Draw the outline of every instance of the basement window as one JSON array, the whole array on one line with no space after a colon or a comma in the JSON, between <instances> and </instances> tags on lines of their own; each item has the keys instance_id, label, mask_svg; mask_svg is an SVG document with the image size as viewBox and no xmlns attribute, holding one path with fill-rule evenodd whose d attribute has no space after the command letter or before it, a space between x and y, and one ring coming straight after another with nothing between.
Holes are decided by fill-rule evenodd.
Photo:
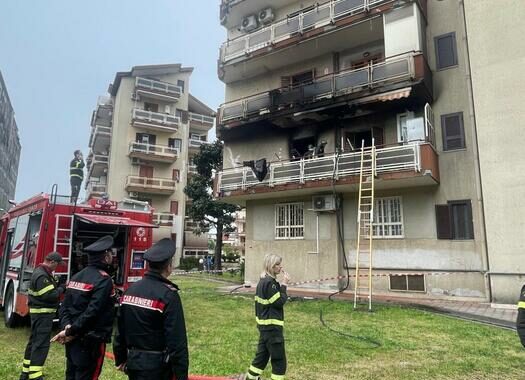
<instances>
[{"instance_id":1,"label":"basement window","mask_svg":"<svg viewBox=\"0 0 525 380\"><path fill-rule=\"evenodd\" d=\"M424 275L390 275L390 291L404 291L425 292L425 279Z\"/></svg>"},{"instance_id":2,"label":"basement window","mask_svg":"<svg viewBox=\"0 0 525 380\"><path fill-rule=\"evenodd\" d=\"M300 203L275 204L275 239L281 240L288 239L304 239L304 213L303 209L304 205L301 201Z\"/></svg>"}]
</instances>

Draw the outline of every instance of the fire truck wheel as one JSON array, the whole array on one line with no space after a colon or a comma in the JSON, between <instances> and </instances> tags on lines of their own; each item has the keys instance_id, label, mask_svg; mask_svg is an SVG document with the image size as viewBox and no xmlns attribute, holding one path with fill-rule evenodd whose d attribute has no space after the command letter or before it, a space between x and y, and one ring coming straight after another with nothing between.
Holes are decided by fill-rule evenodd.
<instances>
[{"instance_id":1,"label":"fire truck wheel","mask_svg":"<svg viewBox=\"0 0 525 380\"><path fill-rule=\"evenodd\" d=\"M14 293L13 286L9 285L7 292L6 291L4 314L5 325L10 328L15 328L18 320L16 312L15 314Z\"/></svg>"}]
</instances>

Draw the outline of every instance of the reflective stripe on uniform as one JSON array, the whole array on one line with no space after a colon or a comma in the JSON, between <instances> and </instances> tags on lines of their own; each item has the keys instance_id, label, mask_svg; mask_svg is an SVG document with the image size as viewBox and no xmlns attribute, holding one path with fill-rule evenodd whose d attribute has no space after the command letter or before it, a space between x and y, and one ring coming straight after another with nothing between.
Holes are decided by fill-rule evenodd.
<instances>
[{"instance_id":1,"label":"reflective stripe on uniform","mask_svg":"<svg viewBox=\"0 0 525 380\"><path fill-rule=\"evenodd\" d=\"M284 378L284 375L278 375L272 374L271 376L271 380L284 380L285 376Z\"/></svg>"},{"instance_id":2,"label":"reflective stripe on uniform","mask_svg":"<svg viewBox=\"0 0 525 380\"><path fill-rule=\"evenodd\" d=\"M249 371L253 372L254 373L259 374L259 375L263 373L263 369L260 369L252 365L249 367Z\"/></svg>"},{"instance_id":3,"label":"reflective stripe on uniform","mask_svg":"<svg viewBox=\"0 0 525 380\"><path fill-rule=\"evenodd\" d=\"M518 304L518 308L522 308L525 309L525 301L520 301Z\"/></svg>"},{"instance_id":4,"label":"reflective stripe on uniform","mask_svg":"<svg viewBox=\"0 0 525 380\"><path fill-rule=\"evenodd\" d=\"M280 294L278 291L277 293L273 295L270 299L264 299L257 296L255 296L255 301L261 304L266 305L274 303L274 302L280 298Z\"/></svg>"},{"instance_id":5,"label":"reflective stripe on uniform","mask_svg":"<svg viewBox=\"0 0 525 380\"><path fill-rule=\"evenodd\" d=\"M31 373L29 374L29 378L30 380L32 379L36 379L42 377L43 375L42 371L38 371L38 372Z\"/></svg>"},{"instance_id":6,"label":"reflective stripe on uniform","mask_svg":"<svg viewBox=\"0 0 525 380\"><path fill-rule=\"evenodd\" d=\"M34 372L41 371L43 370L43 366L30 366L29 369L30 372Z\"/></svg>"},{"instance_id":7,"label":"reflective stripe on uniform","mask_svg":"<svg viewBox=\"0 0 525 380\"><path fill-rule=\"evenodd\" d=\"M23 362L23 364L29 366L30 364L30 360L28 359L24 359Z\"/></svg>"},{"instance_id":8,"label":"reflective stripe on uniform","mask_svg":"<svg viewBox=\"0 0 525 380\"><path fill-rule=\"evenodd\" d=\"M249 372L246 377L247 380L254 380L261 379L257 376L251 375Z\"/></svg>"},{"instance_id":9,"label":"reflective stripe on uniform","mask_svg":"<svg viewBox=\"0 0 525 380\"><path fill-rule=\"evenodd\" d=\"M56 312L56 308L31 308L29 309L30 313L36 314L49 313L54 313Z\"/></svg>"},{"instance_id":10,"label":"reflective stripe on uniform","mask_svg":"<svg viewBox=\"0 0 525 380\"><path fill-rule=\"evenodd\" d=\"M262 325L273 325L284 326L284 321L276 319L259 319L257 316L256 319L257 324Z\"/></svg>"},{"instance_id":11,"label":"reflective stripe on uniform","mask_svg":"<svg viewBox=\"0 0 525 380\"><path fill-rule=\"evenodd\" d=\"M29 368L24 365L22 369L22 372L25 373L29 373Z\"/></svg>"},{"instance_id":12,"label":"reflective stripe on uniform","mask_svg":"<svg viewBox=\"0 0 525 380\"><path fill-rule=\"evenodd\" d=\"M83 179L83 175L74 174L70 174L70 177L77 177L81 179Z\"/></svg>"},{"instance_id":13,"label":"reflective stripe on uniform","mask_svg":"<svg viewBox=\"0 0 525 380\"><path fill-rule=\"evenodd\" d=\"M40 296L46 293L55 289L55 286L52 284L45 287L38 291L34 291L31 289L28 290L29 295L36 296Z\"/></svg>"}]
</instances>

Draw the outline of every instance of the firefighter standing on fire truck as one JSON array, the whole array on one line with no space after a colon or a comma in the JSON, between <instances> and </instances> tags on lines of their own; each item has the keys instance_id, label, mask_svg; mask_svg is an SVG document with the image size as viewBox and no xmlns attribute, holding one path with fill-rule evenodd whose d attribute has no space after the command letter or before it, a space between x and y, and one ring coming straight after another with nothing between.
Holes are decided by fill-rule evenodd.
<instances>
[{"instance_id":1,"label":"firefighter standing on fire truck","mask_svg":"<svg viewBox=\"0 0 525 380\"><path fill-rule=\"evenodd\" d=\"M174 375L177 380L188 380L188 352L186 331L182 305L178 293L178 287L167 279L171 272L172 268L171 260L175 252L175 243L170 239L165 238L160 240L144 254L144 258L149 264L149 269L144 278L133 285L125 292L121 300L118 321L118 331L115 337L114 344L115 364L119 370L125 371L128 375L130 380L171 380Z\"/></svg>"},{"instance_id":2,"label":"firefighter standing on fire truck","mask_svg":"<svg viewBox=\"0 0 525 380\"><path fill-rule=\"evenodd\" d=\"M71 203L77 203L77 201L84 175L83 170L85 165L82 154L81 150L75 150L73 159L70 163L70 174L71 196L71 200L70 198Z\"/></svg>"},{"instance_id":3,"label":"firefighter standing on fire truck","mask_svg":"<svg viewBox=\"0 0 525 380\"><path fill-rule=\"evenodd\" d=\"M63 330L52 339L66 345L67 366L66 371L66 380L98 380L104 359L106 344L110 341L114 316L114 307L115 303L113 282L106 271L112 260L112 254L113 238L109 235L103 237L84 249L88 256L88 266L73 276L68 283L63 304L60 311L61 323Z\"/></svg>"},{"instance_id":4,"label":"firefighter standing on fire truck","mask_svg":"<svg viewBox=\"0 0 525 380\"><path fill-rule=\"evenodd\" d=\"M63 288L59 286L53 276L53 272L62 261L62 256L56 252L52 252L45 257L44 262L35 269L31 277L28 293L29 297L29 308L31 323L31 334L25 350L22 372L19 380L37 380L42 379L43 372L43 367L49 351L50 343L49 341L51 334L53 322L58 307L60 295L62 294Z\"/></svg>"}]
</instances>

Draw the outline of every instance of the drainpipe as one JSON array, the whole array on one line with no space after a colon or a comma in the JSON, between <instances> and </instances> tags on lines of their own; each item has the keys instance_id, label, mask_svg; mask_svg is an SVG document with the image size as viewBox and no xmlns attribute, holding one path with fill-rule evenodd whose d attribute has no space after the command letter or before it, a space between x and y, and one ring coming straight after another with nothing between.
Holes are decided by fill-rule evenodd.
<instances>
[{"instance_id":1,"label":"drainpipe","mask_svg":"<svg viewBox=\"0 0 525 380\"><path fill-rule=\"evenodd\" d=\"M465 74L467 85L467 89L469 104L469 118L473 128L473 134L472 143L474 156L475 166L476 187L477 203L480 214L480 223L481 244L483 267L485 274L485 287L490 303L493 299L492 294L492 286L490 272L490 263L488 251L488 243L486 233L486 225L485 212L483 198L483 188L481 176L481 170L479 156L479 150L475 109L472 81L470 66L470 60L466 18L464 0L459 0L459 9L460 15L463 21L462 26L462 39L464 47L465 57Z\"/></svg>"}]
</instances>

